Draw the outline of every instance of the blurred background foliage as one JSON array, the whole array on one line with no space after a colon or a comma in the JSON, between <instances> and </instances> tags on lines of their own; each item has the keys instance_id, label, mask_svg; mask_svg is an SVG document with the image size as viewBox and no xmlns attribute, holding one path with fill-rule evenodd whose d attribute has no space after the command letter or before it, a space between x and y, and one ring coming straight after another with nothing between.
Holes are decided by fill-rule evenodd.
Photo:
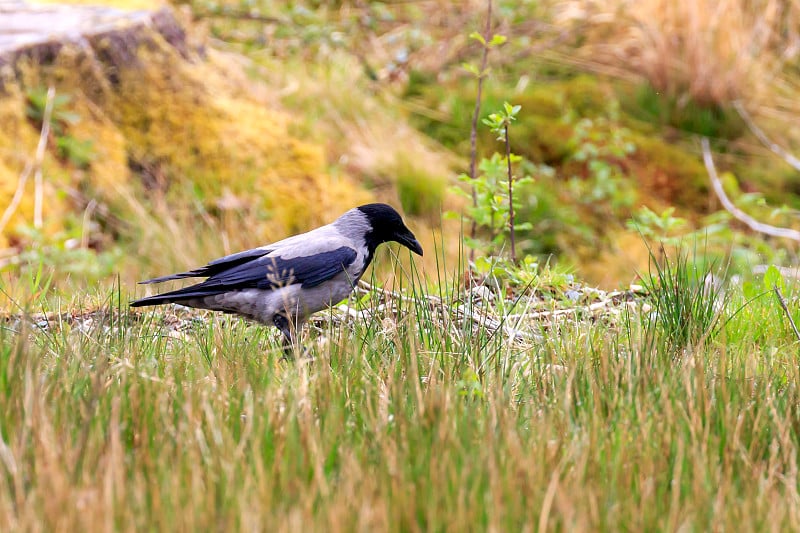
<instances>
[{"instance_id":1,"label":"blurred background foliage","mask_svg":"<svg viewBox=\"0 0 800 533\"><path fill-rule=\"evenodd\" d=\"M42 163L46 217L34 224L34 186L29 183L0 237L0 264L7 283L28 269L52 268L55 286L68 290L90 283L133 282L139 278L194 266L222 254L261 244L327 222L351 206L377 199L401 206L427 249L443 241L442 256L452 262L459 252L462 222L444 212L462 213L469 200L453 191L469 164L469 140L481 47L469 34L484 31L487 0L334 1L193 1L172 3L114 0L107 3L123 9L172 9L188 33L188 58L156 34L134 51L138 66L107 63L65 46L48 65L27 62L5 72L0 105L0 207L11 202L24 167L36 150L48 85L57 88L46 154ZM732 257L732 271L746 271L761 262L796 263L796 244L752 234L723 211L709 188L698 137L709 136L729 194L750 215L772 224L797 228L800 185L796 171L762 145L733 106L739 101L771 138L790 151L799 147L800 5L789 0L641 1L494 0L491 31L507 38L489 54L481 111L483 119L507 101L522 107L510 135L516 174L533 178L518 189L521 254L573 266L581 277L606 287L629 283L648 262L646 240L702 237L709 255ZM485 125L478 126L478 156L487 166L502 147ZM444 258L426 253L429 266Z\"/></svg>"}]
</instances>

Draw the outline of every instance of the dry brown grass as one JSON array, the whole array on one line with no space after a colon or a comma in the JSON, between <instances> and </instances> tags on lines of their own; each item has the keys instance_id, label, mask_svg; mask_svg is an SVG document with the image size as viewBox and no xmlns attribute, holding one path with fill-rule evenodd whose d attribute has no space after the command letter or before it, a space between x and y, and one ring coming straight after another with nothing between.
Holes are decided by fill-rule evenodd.
<instances>
[{"instance_id":1,"label":"dry brown grass","mask_svg":"<svg viewBox=\"0 0 800 533\"><path fill-rule=\"evenodd\" d=\"M581 38L586 39L581 55L597 64L623 68L630 74L646 78L656 89L673 96L687 95L702 103L725 103L737 98L755 99L767 97L775 91L783 68L798 57L800 50L800 3L789 0L708 0L686 1L654 0L639 1L619 0L604 0L595 2L579 1L558 2L554 5L559 23L571 26L577 22Z\"/></svg>"}]
</instances>

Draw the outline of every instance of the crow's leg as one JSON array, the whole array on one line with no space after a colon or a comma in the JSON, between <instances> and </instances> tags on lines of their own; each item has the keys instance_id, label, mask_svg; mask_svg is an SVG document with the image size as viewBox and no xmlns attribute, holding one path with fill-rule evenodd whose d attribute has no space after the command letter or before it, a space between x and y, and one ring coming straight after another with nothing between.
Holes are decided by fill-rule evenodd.
<instances>
[{"instance_id":1,"label":"crow's leg","mask_svg":"<svg viewBox=\"0 0 800 533\"><path fill-rule=\"evenodd\" d=\"M280 313L273 316L273 324L280 330L283 335L283 341L284 359L293 359L295 339L293 335L293 331L292 325L286 315Z\"/></svg>"}]
</instances>

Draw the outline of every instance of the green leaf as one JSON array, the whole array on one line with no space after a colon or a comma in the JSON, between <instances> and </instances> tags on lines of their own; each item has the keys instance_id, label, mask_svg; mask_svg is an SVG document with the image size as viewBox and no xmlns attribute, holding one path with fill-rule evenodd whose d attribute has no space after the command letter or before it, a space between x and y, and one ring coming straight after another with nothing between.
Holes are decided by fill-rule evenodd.
<instances>
[{"instance_id":1,"label":"green leaf","mask_svg":"<svg viewBox=\"0 0 800 533\"><path fill-rule=\"evenodd\" d=\"M480 72L477 66L474 65L466 62L461 65L463 69L477 77L478 76L480 76Z\"/></svg>"},{"instance_id":2,"label":"green leaf","mask_svg":"<svg viewBox=\"0 0 800 533\"><path fill-rule=\"evenodd\" d=\"M507 37L503 35L499 34L495 34L492 38L489 44L490 47L498 46L503 44L507 41Z\"/></svg>"},{"instance_id":3,"label":"green leaf","mask_svg":"<svg viewBox=\"0 0 800 533\"><path fill-rule=\"evenodd\" d=\"M766 271L763 279L765 288L770 290L777 286L781 290L784 286L783 278L778 268L774 265L770 265Z\"/></svg>"},{"instance_id":4,"label":"green leaf","mask_svg":"<svg viewBox=\"0 0 800 533\"><path fill-rule=\"evenodd\" d=\"M56 118L70 125L73 125L79 122L81 118L78 113L63 111L57 113Z\"/></svg>"},{"instance_id":5,"label":"green leaf","mask_svg":"<svg viewBox=\"0 0 800 533\"><path fill-rule=\"evenodd\" d=\"M486 46L486 41L484 37L480 33L476 32L473 32L468 36L472 39L477 41L483 45L484 46Z\"/></svg>"},{"instance_id":6,"label":"green leaf","mask_svg":"<svg viewBox=\"0 0 800 533\"><path fill-rule=\"evenodd\" d=\"M751 281L746 281L742 283L742 289L745 299L750 300L758 296L759 291L755 284Z\"/></svg>"},{"instance_id":7,"label":"green leaf","mask_svg":"<svg viewBox=\"0 0 800 533\"><path fill-rule=\"evenodd\" d=\"M481 273L488 273L491 269L493 265L490 260L483 256L480 256L475 259L475 266L477 271Z\"/></svg>"},{"instance_id":8,"label":"green leaf","mask_svg":"<svg viewBox=\"0 0 800 533\"><path fill-rule=\"evenodd\" d=\"M471 193L468 192L458 187L453 187L451 190L452 193L458 196L465 198L471 198Z\"/></svg>"},{"instance_id":9,"label":"green leaf","mask_svg":"<svg viewBox=\"0 0 800 533\"><path fill-rule=\"evenodd\" d=\"M96 156L92 140L79 140L71 136L67 135L56 138L56 143L60 156L67 159L78 168L87 168L91 162Z\"/></svg>"}]
</instances>

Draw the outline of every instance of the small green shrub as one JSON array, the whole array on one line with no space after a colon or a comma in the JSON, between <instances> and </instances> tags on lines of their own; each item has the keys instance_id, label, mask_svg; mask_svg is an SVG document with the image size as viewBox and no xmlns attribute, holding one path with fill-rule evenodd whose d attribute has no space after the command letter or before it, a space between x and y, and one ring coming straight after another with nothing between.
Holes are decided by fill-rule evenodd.
<instances>
[{"instance_id":1,"label":"small green shrub","mask_svg":"<svg viewBox=\"0 0 800 533\"><path fill-rule=\"evenodd\" d=\"M612 123L609 119L601 117L596 119L583 118L575 124L570 144L572 152L568 159L575 170L569 178L568 185L575 200L607 214L609 206L614 214L631 207L636 198L635 182L626 175L622 162L628 156L636 151L636 147L630 138L628 130Z\"/></svg>"}]
</instances>

